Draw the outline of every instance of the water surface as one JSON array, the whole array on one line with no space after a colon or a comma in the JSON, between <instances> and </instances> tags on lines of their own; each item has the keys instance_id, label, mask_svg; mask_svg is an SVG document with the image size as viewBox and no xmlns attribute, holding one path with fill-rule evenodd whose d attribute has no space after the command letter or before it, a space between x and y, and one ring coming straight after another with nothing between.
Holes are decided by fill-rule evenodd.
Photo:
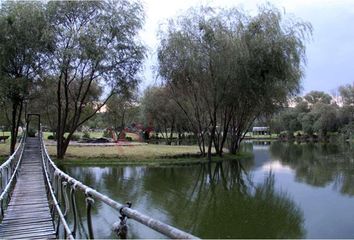
<instances>
[{"instance_id":1,"label":"water surface","mask_svg":"<svg viewBox=\"0 0 354 240\"><path fill-rule=\"evenodd\" d=\"M187 231L202 238L354 238L354 166L353 151L350 145L296 144L273 143L247 143L243 145L244 150L253 152L254 158L237 161L226 161L220 164L164 167L123 166L119 167L78 167L67 166L63 169L77 179L122 203L130 200L133 204L133 208L162 221ZM93 212L93 221L96 238L114 238L111 228L112 223L118 220L119 214L96 200ZM129 219L129 238L162 238L163 236ZM79 237L87 237L84 196L78 196L81 220L79 228Z\"/></svg>"}]
</instances>

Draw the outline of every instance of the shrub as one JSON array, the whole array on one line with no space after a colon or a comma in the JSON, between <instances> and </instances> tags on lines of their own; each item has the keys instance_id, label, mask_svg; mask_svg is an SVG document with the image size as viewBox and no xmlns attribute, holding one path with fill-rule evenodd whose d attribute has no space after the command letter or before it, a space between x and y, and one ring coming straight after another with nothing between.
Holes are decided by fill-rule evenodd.
<instances>
[{"instance_id":1,"label":"shrub","mask_svg":"<svg viewBox=\"0 0 354 240\"><path fill-rule=\"evenodd\" d=\"M132 137L128 136L127 135L125 139L128 141L132 141L133 140Z\"/></svg>"},{"instance_id":2,"label":"shrub","mask_svg":"<svg viewBox=\"0 0 354 240\"><path fill-rule=\"evenodd\" d=\"M90 137L90 133L87 131L85 131L82 137L83 138L89 139Z\"/></svg>"},{"instance_id":3,"label":"shrub","mask_svg":"<svg viewBox=\"0 0 354 240\"><path fill-rule=\"evenodd\" d=\"M50 135L46 138L49 140L55 140L55 139L54 135Z\"/></svg>"},{"instance_id":4,"label":"shrub","mask_svg":"<svg viewBox=\"0 0 354 240\"><path fill-rule=\"evenodd\" d=\"M112 134L111 131L110 131L106 129L105 131L104 129L103 136L103 137L108 138L112 138Z\"/></svg>"},{"instance_id":5,"label":"shrub","mask_svg":"<svg viewBox=\"0 0 354 240\"><path fill-rule=\"evenodd\" d=\"M80 137L78 134L74 134L71 136L71 140L73 141L77 141L81 138Z\"/></svg>"}]
</instances>

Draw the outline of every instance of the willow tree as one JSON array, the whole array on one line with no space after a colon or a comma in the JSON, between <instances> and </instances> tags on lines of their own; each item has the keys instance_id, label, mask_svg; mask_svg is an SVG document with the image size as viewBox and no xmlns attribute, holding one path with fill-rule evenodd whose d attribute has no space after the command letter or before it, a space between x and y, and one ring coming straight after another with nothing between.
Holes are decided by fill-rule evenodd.
<instances>
[{"instance_id":1,"label":"willow tree","mask_svg":"<svg viewBox=\"0 0 354 240\"><path fill-rule=\"evenodd\" d=\"M278 106L286 102L288 96L298 91L305 61L305 47L304 42L311 33L311 24L304 22L298 22L291 19L286 19L278 10L271 6L260 7L256 16L251 16L236 9L221 9L205 8L191 9L184 15L175 20L171 20L165 29L161 31L160 36L161 40L158 52L159 68L159 73L174 92L173 96L199 134L201 144L207 143L207 154L210 160L213 145L217 154L222 154L225 142L230 139L230 152L236 153L242 139L255 118L265 113L270 113ZM206 154L205 147L200 148Z\"/></svg>"},{"instance_id":2,"label":"willow tree","mask_svg":"<svg viewBox=\"0 0 354 240\"><path fill-rule=\"evenodd\" d=\"M48 32L47 23L45 17L44 5L39 2L24 2L4 1L1 6L0 17L0 96L3 109L8 108L8 116L11 126L11 137L10 152L14 152L19 127L22 120L22 115L24 108L24 101L30 94L33 84L39 79L39 75L41 68L41 55L48 51L51 46L47 44Z\"/></svg>"},{"instance_id":3,"label":"willow tree","mask_svg":"<svg viewBox=\"0 0 354 240\"><path fill-rule=\"evenodd\" d=\"M143 59L144 49L138 40L137 33L141 29L144 18L143 9L141 3L137 1L119 0L115 1L54 1L48 3L48 20L51 26L55 48L47 57L49 63L47 73L50 79L55 79L56 83L57 127L57 155L59 159L63 158L73 133L83 124L97 113L114 94L124 94L137 86L138 81L136 74L140 68ZM65 131L69 134L64 138Z\"/></svg>"}]
</instances>

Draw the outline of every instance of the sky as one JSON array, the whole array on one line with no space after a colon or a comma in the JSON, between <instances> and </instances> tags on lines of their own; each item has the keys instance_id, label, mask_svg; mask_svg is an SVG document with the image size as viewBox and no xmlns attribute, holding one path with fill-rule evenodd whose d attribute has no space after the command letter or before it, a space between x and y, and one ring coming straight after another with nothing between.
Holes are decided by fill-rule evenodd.
<instances>
[{"instance_id":1,"label":"sky","mask_svg":"<svg viewBox=\"0 0 354 240\"><path fill-rule=\"evenodd\" d=\"M256 12L257 6L268 2L280 9L283 9L287 15L300 20L310 22L313 27L313 34L311 39L307 42L306 47L307 62L305 68L305 75L302 81L302 95L314 90L324 91L328 93L334 94L340 85L354 84L354 0L271 0L271 1L259 0L151 0L143 1L146 13L145 25L141 35L143 42L147 45L148 51L143 73L143 79L141 90L150 85L159 83L154 70L157 64L156 56L158 43L159 45L157 34L160 24L165 23L169 19L181 15L186 10L191 7L202 5L209 5L219 7L240 7L252 14Z\"/></svg>"}]
</instances>

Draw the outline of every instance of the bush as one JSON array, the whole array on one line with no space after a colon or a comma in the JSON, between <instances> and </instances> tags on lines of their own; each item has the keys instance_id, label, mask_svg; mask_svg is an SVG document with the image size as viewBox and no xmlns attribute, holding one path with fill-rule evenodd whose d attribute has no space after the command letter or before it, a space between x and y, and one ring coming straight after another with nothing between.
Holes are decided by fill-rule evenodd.
<instances>
[{"instance_id":1,"label":"bush","mask_svg":"<svg viewBox=\"0 0 354 240\"><path fill-rule=\"evenodd\" d=\"M125 139L128 141L132 141L133 140L132 137L128 136L127 135Z\"/></svg>"},{"instance_id":2,"label":"bush","mask_svg":"<svg viewBox=\"0 0 354 240\"><path fill-rule=\"evenodd\" d=\"M103 137L108 138L112 138L112 134L111 131L110 131L106 129L105 131L104 129L103 136Z\"/></svg>"},{"instance_id":3,"label":"bush","mask_svg":"<svg viewBox=\"0 0 354 240\"><path fill-rule=\"evenodd\" d=\"M90 137L90 133L87 131L85 131L82 137L83 138L89 139Z\"/></svg>"},{"instance_id":4,"label":"bush","mask_svg":"<svg viewBox=\"0 0 354 240\"><path fill-rule=\"evenodd\" d=\"M74 134L71 136L71 140L73 141L77 141L81 138L80 137L78 134Z\"/></svg>"},{"instance_id":5,"label":"bush","mask_svg":"<svg viewBox=\"0 0 354 240\"><path fill-rule=\"evenodd\" d=\"M50 135L46 138L49 140L55 140L55 139L54 135Z\"/></svg>"}]
</instances>

